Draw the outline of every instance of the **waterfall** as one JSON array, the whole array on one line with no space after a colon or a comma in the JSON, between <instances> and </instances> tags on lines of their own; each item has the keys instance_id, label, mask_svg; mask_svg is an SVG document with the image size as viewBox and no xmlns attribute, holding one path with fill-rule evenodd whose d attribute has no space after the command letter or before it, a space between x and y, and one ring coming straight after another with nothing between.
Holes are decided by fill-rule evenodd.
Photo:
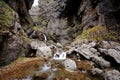
<instances>
[{"instance_id":1,"label":"waterfall","mask_svg":"<svg viewBox=\"0 0 120 80\"><path fill-rule=\"evenodd\" d=\"M54 60L62 60L66 59L66 52L56 52L53 57Z\"/></svg>"},{"instance_id":2,"label":"waterfall","mask_svg":"<svg viewBox=\"0 0 120 80\"><path fill-rule=\"evenodd\" d=\"M45 34L43 34L44 40L46 43L47 39L47 38Z\"/></svg>"}]
</instances>

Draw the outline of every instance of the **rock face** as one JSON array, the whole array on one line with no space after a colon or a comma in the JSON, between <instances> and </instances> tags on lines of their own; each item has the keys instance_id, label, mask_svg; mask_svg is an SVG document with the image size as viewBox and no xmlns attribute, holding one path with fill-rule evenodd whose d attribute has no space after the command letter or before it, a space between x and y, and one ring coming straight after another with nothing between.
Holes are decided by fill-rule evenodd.
<instances>
[{"instance_id":1,"label":"rock face","mask_svg":"<svg viewBox=\"0 0 120 80\"><path fill-rule=\"evenodd\" d=\"M42 31L46 33L51 37L49 38L55 40L53 41L58 41L67 43L71 40L75 38L82 33L87 30L92 29L93 29L91 36L89 33L90 38L91 37L94 37L91 39L96 39L95 36L97 37L97 40L100 40L101 38L109 40L120 40L118 39L120 38L115 36L119 36L119 28L120 30L119 21L119 15L118 15L120 11L119 6L120 8L120 1L104 0L94 0L96 1L90 0L48 0L50 1L44 0L45 1L39 0L39 6L38 4L39 10L39 14L37 14L39 21L36 23L39 23L39 26L41 26L47 31ZM95 26L100 26L100 29L97 29L96 31ZM104 30L101 30L101 26L103 28ZM94 28L95 30L94 32ZM86 35L88 35L87 33ZM83 36L85 36L84 34ZM90 39L89 37L88 39ZM112 23L109 23L110 22Z\"/></svg>"},{"instance_id":2,"label":"rock face","mask_svg":"<svg viewBox=\"0 0 120 80\"><path fill-rule=\"evenodd\" d=\"M118 15L119 13L120 1L116 0L118 1L106 0L94 0L96 1L92 0L67 0L65 10L63 10L63 14L66 13L65 15L69 18L70 17L72 17L72 20L74 15L79 20L83 26L83 30L88 30L86 29L91 28L97 25L106 26L109 32L110 31L115 31L117 34L118 30L119 32L120 26L116 24L119 24L119 18L120 16ZM73 10L74 10L73 12L70 11ZM76 12L75 10L73 9L76 9ZM68 7L71 6L73 7ZM109 23L110 22L112 23Z\"/></svg>"},{"instance_id":3,"label":"rock face","mask_svg":"<svg viewBox=\"0 0 120 80\"><path fill-rule=\"evenodd\" d=\"M30 0L21 0L17 1L13 0L1 0L0 3L0 17L1 21L0 22L0 30L1 28L0 35L0 48L1 46L0 51L0 66L6 65L6 64L10 63L15 60L20 56L24 56L23 54L27 53L28 52L27 48L28 48L29 39L24 31L25 27L23 28L23 26L27 25L27 27L31 25L29 24L32 24L32 19L31 19L29 14L28 11L31 7L33 2L33 0L29 1ZM20 20L20 24L17 16L17 14L15 12L15 11L17 12ZM21 26L22 24L22 28Z\"/></svg>"},{"instance_id":4,"label":"rock face","mask_svg":"<svg viewBox=\"0 0 120 80\"><path fill-rule=\"evenodd\" d=\"M2 0L4 1L14 10L18 13L20 19L21 25L28 25L32 24L32 20L28 12L28 11L31 7L34 1L35 0L21 0L15 1L11 0L7 1L9 0Z\"/></svg>"}]
</instances>

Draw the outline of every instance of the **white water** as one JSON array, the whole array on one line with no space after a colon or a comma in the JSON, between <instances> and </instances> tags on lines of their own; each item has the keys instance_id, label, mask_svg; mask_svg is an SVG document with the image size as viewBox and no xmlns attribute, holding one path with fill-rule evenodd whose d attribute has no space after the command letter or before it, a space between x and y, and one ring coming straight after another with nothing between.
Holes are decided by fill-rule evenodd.
<instances>
[{"instance_id":1,"label":"white water","mask_svg":"<svg viewBox=\"0 0 120 80\"><path fill-rule=\"evenodd\" d=\"M51 68L51 63L50 62L46 64L43 64L45 65L41 68L40 72L49 72Z\"/></svg>"},{"instance_id":2,"label":"white water","mask_svg":"<svg viewBox=\"0 0 120 80\"><path fill-rule=\"evenodd\" d=\"M66 58L66 52L59 52L61 53L57 52L56 52L53 57L54 60L65 60Z\"/></svg>"},{"instance_id":3,"label":"white water","mask_svg":"<svg viewBox=\"0 0 120 80\"><path fill-rule=\"evenodd\" d=\"M33 6L37 6L38 5L38 1L40 0L34 0Z\"/></svg>"},{"instance_id":4,"label":"white water","mask_svg":"<svg viewBox=\"0 0 120 80\"><path fill-rule=\"evenodd\" d=\"M44 38L45 43L47 40L47 38L45 34L43 34Z\"/></svg>"}]
</instances>

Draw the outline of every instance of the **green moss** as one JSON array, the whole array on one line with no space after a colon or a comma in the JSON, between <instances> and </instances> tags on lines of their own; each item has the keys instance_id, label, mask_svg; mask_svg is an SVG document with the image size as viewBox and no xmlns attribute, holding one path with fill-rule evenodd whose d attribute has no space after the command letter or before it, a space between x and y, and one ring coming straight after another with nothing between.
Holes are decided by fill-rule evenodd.
<instances>
[{"instance_id":1,"label":"green moss","mask_svg":"<svg viewBox=\"0 0 120 80\"><path fill-rule=\"evenodd\" d=\"M105 26L96 26L87 30L83 31L83 33L76 38L77 41L82 40L96 40L94 41L98 40L96 41L107 40L115 40L118 38L116 36L111 33L113 32L109 33L108 32Z\"/></svg>"},{"instance_id":2,"label":"green moss","mask_svg":"<svg viewBox=\"0 0 120 80\"><path fill-rule=\"evenodd\" d=\"M33 30L37 31L41 29L40 28L39 26L35 26L34 25Z\"/></svg>"},{"instance_id":3,"label":"green moss","mask_svg":"<svg viewBox=\"0 0 120 80\"><path fill-rule=\"evenodd\" d=\"M13 10L3 1L1 1L2 5L2 7L0 9L0 25L5 27L9 27L11 23L11 21L13 18L12 14L13 16Z\"/></svg>"},{"instance_id":4,"label":"green moss","mask_svg":"<svg viewBox=\"0 0 120 80\"><path fill-rule=\"evenodd\" d=\"M20 35L23 39L23 41L28 42L30 42L30 39L29 38L23 29L20 30Z\"/></svg>"}]
</instances>

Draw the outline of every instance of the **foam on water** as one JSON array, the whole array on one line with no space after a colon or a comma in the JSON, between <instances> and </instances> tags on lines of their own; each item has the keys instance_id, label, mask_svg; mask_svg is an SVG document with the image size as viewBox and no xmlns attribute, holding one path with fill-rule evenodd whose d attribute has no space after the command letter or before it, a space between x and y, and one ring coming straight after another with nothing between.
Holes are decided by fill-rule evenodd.
<instances>
[{"instance_id":1,"label":"foam on water","mask_svg":"<svg viewBox=\"0 0 120 80\"><path fill-rule=\"evenodd\" d=\"M53 57L54 60L62 60L66 59L66 52L62 52L60 53L56 52Z\"/></svg>"}]
</instances>

